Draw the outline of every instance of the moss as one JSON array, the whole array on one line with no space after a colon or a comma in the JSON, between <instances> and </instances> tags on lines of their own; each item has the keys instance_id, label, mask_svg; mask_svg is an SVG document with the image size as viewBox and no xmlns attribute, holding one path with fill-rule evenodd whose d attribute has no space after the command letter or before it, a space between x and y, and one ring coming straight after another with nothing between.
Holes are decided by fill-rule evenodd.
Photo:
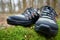
<instances>
[{"instance_id":1,"label":"moss","mask_svg":"<svg viewBox=\"0 0 60 40\"><path fill-rule=\"evenodd\" d=\"M0 30L0 40L45 40L45 38L41 36L34 31L35 30L27 27L26 28L22 26L18 26L12 27L14 26L10 27ZM60 27L59 28L59 31L55 39L58 40L60 40ZM58 25L59 26L60 26L60 20L59 22L59 20L57 21Z\"/></svg>"},{"instance_id":2,"label":"moss","mask_svg":"<svg viewBox=\"0 0 60 40\"><path fill-rule=\"evenodd\" d=\"M42 36L41 38L34 30L30 28L26 28L21 26L18 26L14 27L8 27L10 28L0 30L0 40L44 40Z\"/></svg>"}]
</instances>

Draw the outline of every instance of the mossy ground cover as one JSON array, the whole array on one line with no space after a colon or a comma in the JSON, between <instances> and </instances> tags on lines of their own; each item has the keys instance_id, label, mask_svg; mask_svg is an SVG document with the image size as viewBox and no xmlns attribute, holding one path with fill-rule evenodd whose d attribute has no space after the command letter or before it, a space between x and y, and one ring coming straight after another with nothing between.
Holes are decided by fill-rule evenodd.
<instances>
[{"instance_id":1,"label":"mossy ground cover","mask_svg":"<svg viewBox=\"0 0 60 40\"><path fill-rule=\"evenodd\" d=\"M19 26L14 26L6 28L0 30L0 40L47 40L45 38L41 36L37 33L35 32L34 28L27 27ZM57 20L57 23L59 27L58 33L55 39L58 40L60 40L60 20Z\"/></svg>"}]
</instances>

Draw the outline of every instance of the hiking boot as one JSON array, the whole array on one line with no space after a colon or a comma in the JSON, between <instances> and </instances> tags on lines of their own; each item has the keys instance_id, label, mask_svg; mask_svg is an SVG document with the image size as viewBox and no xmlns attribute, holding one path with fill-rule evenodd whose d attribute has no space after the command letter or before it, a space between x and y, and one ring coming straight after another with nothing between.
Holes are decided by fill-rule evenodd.
<instances>
[{"instance_id":1,"label":"hiking boot","mask_svg":"<svg viewBox=\"0 0 60 40\"><path fill-rule=\"evenodd\" d=\"M11 25L17 25L28 26L35 23L38 19L40 15L39 13L39 9L35 9L31 7L29 8L27 8L24 12L24 13L18 15L10 16L7 18L7 23Z\"/></svg>"},{"instance_id":2,"label":"hiking boot","mask_svg":"<svg viewBox=\"0 0 60 40\"><path fill-rule=\"evenodd\" d=\"M40 17L37 21L35 25L35 28L36 32L40 33L41 34L47 38L53 37L56 36L56 35L58 31L58 25L56 23L56 19L55 18L57 15L54 9L49 6L43 6L40 11L41 12L41 16Z\"/></svg>"}]
</instances>

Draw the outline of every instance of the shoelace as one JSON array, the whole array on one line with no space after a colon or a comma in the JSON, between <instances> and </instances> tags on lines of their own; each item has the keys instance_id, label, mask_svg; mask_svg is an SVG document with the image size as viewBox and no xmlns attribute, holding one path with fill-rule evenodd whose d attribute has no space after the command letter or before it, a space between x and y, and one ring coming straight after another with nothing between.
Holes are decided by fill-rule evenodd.
<instances>
[{"instance_id":1,"label":"shoelace","mask_svg":"<svg viewBox=\"0 0 60 40\"><path fill-rule=\"evenodd\" d=\"M55 15L55 13L53 9L49 7L45 7L41 9L41 16L49 16L49 17L54 19Z\"/></svg>"},{"instance_id":2,"label":"shoelace","mask_svg":"<svg viewBox=\"0 0 60 40\"><path fill-rule=\"evenodd\" d=\"M57 15L54 9L49 6L43 6L40 11L42 11L42 15L44 13L46 13L45 16L49 16L53 18L53 17L57 16Z\"/></svg>"},{"instance_id":3,"label":"shoelace","mask_svg":"<svg viewBox=\"0 0 60 40\"><path fill-rule=\"evenodd\" d=\"M33 8L29 9L31 8L28 9L27 8L23 14L26 16L27 19L32 19L36 16L38 15L37 10L35 9L31 9Z\"/></svg>"}]
</instances>

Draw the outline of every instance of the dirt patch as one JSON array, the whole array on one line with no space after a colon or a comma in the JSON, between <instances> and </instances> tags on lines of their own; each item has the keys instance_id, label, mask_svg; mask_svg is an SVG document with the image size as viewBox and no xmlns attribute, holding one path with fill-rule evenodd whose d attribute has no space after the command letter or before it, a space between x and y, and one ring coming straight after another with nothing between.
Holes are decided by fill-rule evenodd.
<instances>
[{"instance_id":1,"label":"dirt patch","mask_svg":"<svg viewBox=\"0 0 60 40\"><path fill-rule=\"evenodd\" d=\"M15 14L0 14L0 26L11 26L7 24L7 20L8 16L13 15Z\"/></svg>"}]
</instances>

